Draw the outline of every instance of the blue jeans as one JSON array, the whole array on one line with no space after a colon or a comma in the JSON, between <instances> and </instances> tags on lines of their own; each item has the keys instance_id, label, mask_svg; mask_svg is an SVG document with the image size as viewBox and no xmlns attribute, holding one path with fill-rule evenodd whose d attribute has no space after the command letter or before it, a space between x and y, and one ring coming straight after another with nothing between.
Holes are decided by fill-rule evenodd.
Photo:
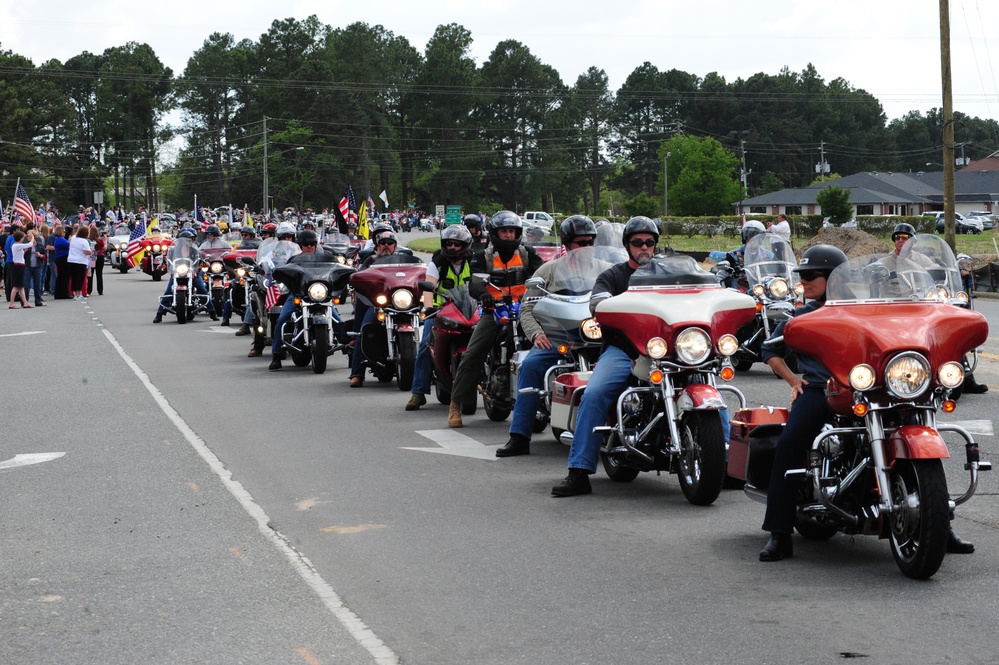
<instances>
[{"instance_id":1,"label":"blue jeans","mask_svg":"<svg viewBox=\"0 0 999 665\"><path fill-rule=\"evenodd\" d=\"M34 300L35 304L42 304L42 292L44 289L43 277L45 265L39 265L35 266L26 266L24 276L24 294L26 300L32 287L34 287Z\"/></svg>"},{"instance_id":2,"label":"blue jeans","mask_svg":"<svg viewBox=\"0 0 999 665\"><path fill-rule=\"evenodd\" d=\"M364 326L375 322L377 318L376 308L367 306L359 302L355 307L355 332L360 332ZM364 378L364 371L363 367L365 359L362 348L360 335L356 339L353 355L350 378L357 377ZM358 318L360 318L361 324L357 323Z\"/></svg>"},{"instance_id":3,"label":"blue jeans","mask_svg":"<svg viewBox=\"0 0 999 665\"><path fill-rule=\"evenodd\" d=\"M568 467L586 470L591 473L595 473L603 435L593 433L593 428L605 425L609 410L627 386L632 368L632 360L620 347L608 346L601 355L594 369L580 403L573 439L569 454ZM724 437L727 442L730 432L729 414L727 409L720 409Z\"/></svg>"},{"instance_id":4,"label":"blue jeans","mask_svg":"<svg viewBox=\"0 0 999 665\"><path fill-rule=\"evenodd\" d=\"M555 347L548 349L532 347L524 360L519 371L518 384L518 391L525 388L531 388L542 389L545 375L548 369L557 363L562 356ZM540 396L536 393L518 393L512 416L509 432L523 436L530 440L532 436L534 423L540 400Z\"/></svg>"},{"instance_id":5,"label":"blue jeans","mask_svg":"<svg viewBox=\"0 0 999 665\"><path fill-rule=\"evenodd\" d=\"M200 270L193 280L195 289L199 294L208 295L208 291L203 279L200 277ZM163 295L168 296L172 295L174 279L172 275L168 281L166 289ZM162 314L166 313L166 309L161 298L160 304L157 310L157 314Z\"/></svg>"},{"instance_id":6,"label":"blue jeans","mask_svg":"<svg viewBox=\"0 0 999 665\"><path fill-rule=\"evenodd\" d=\"M431 335L433 326L433 320L428 319L424 322L421 340L415 362L414 374L411 394L429 394L431 385L432 373L433 369L430 354Z\"/></svg>"},{"instance_id":7,"label":"blue jeans","mask_svg":"<svg viewBox=\"0 0 999 665\"><path fill-rule=\"evenodd\" d=\"M54 256L49 260L47 261L46 270L47 270L46 279L47 289L50 294L54 294L56 290L56 282L57 278L55 261Z\"/></svg>"}]
</instances>

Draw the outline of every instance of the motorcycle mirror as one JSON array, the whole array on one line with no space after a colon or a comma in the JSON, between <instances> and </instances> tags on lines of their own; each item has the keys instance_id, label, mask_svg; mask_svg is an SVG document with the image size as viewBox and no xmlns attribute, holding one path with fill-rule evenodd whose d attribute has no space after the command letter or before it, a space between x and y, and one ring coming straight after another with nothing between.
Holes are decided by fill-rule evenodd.
<instances>
[{"instance_id":1,"label":"motorcycle mirror","mask_svg":"<svg viewBox=\"0 0 999 665\"><path fill-rule=\"evenodd\" d=\"M240 263L247 266L253 266L255 262L253 258L248 256L240 257Z\"/></svg>"},{"instance_id":2,"label":"motorcycle mirror","mask_svg":"<svg viewBox=\"0 0 999 665\"><path fill-rule=\"evenodd\" d=\"M488 273L473 273L471 276L472 282L476 284L485 284L489 283L489 277Z\"/></svg>"},{"instance_id":3,"label":"motorcycle mirror","mask_svg":"<svg viewBox=\"0 0 999 665\"><path fill-rule=\"evenodd\" d=\"M418 281L418 287L423 291L427 291L431 292L435 291L435 285L431 282L424 280Z\"/></svg>"},{"instance_id":4,"label":"motorcycle mirror","mask_svg":"<svg viewBox=\"0 0 999 665\"><path fill-rule=\"evenodd\" d=\"M525 283L525 287L529 289L532 288L542 288L545 283L544 279L537 277L533 277L528 279Z\"/></svg>"}]
</instances>

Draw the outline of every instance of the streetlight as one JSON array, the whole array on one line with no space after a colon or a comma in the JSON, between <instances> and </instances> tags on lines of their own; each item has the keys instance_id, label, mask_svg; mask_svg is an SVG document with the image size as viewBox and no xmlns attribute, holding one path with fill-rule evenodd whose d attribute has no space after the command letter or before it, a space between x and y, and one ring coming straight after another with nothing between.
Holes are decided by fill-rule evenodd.
<instances>
[{"instance_id":1,"label":"streetlight","mask_svg":"<svg viewBox=\"0 0 999 665\"><path fill-rule=\"evenodd\" d=\"M667 152L664 159L664 206L663 221L665 222L668 212L668 160L671 156L671 152Z\"/></svg>"}]
</instances>

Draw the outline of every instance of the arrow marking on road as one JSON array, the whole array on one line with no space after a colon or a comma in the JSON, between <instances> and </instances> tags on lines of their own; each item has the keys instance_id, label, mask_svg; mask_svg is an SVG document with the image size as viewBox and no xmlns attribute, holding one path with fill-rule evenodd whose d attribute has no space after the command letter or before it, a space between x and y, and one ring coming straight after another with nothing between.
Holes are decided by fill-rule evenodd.
<instances>
[{"instance_id":1,"label":"arrow marking on road","mask_svg":"<svg viewBox=\"0 0 999 665\"><path fill-rule=\"evenodd\" d=\"M449 429L431 430L416 431L416 433L437 443L441 447L431 448L402 447L403 449L467 457L478 459L496 461L495 450L500 446L487 446L472 438Z\"/></svg>"},{"instance_id":2,"label":"arrow marking on road","mask_svg":"<svg viewBox=\"0 0 999 665\"><path fill-rule=\"evenodd\" d=\"M14 458L0 462L0 470L26 466L45 462L60 458L65 455L65 452L57 452L53 453L16 454Z\"/></svg>"},{"instance_id":3,"label":"arrow marking on road","mask_svg":"<svg viewBox=\"0 0 999 665\"><path fill-rule=\"evenodd\" d=\"M0 337L8 337L21 336L32 335L43 334L48 331L26 331L24 332L5 334L0 335Z\"/></svg>"}]
</instances>

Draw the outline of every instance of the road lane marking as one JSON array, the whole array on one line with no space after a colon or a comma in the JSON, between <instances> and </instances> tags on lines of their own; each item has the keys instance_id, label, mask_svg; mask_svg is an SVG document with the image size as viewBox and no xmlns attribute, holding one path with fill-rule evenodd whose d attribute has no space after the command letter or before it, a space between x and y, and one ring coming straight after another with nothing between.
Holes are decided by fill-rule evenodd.
<instances>
[{"instance_id":1,"label":"road lane marking","mask_svg":"<svg viewBox=\"0 0 999 665\"><path fill-rule=\"evenodd\" d=\"M4 334L0 335L0 337L11 337L33 335L44 334L48 331L24 331L24 332Z\"/></svg>"},{"instance_id":2,"label":"road lane marking","mask_svg":"<svg viewBox=\"0 0 999 665\"><path fill-rule=\"evenodd\" d=\"M102 331L113 347L150 394L161 410L208 465L243 508L257 524L259 532L283 554L297 573L318 596L326 607L347 631L373 658L378 665L399 665L399 658L352 610L345 606L341 598L329 583L325 581L307 558L293 547L286 536L272 527L270 518L239 481L234 480L231 473L203 441L173 408L147 375L125 351L112 333L105 329Z\"/></svg>"},{"instance_id":3,"label":"road lane marking","mask_svg":"<svg viewBox=\"0 0 999 665\"><path fill-rule=\"evenodd\" d=\"M487 446L472 438L450 429L428 430L416 431L415 433L436 442L440 447L432 448L402 447L402 449L473 458L492 461L496 461L495 450L500 446Z\"/></svg>"},{"instance_id":4,"label":"road lane marking","mask_svg":"<svg viewBox=\"0 0 999 665\"><path fill-rule=\"evenodd\" d=\"M16 454L14 458L0 462L0 470L21 467L45 462L60 458L66 454L65 452L59 452L55 453Z\"/></svg>"}]
</instances>

